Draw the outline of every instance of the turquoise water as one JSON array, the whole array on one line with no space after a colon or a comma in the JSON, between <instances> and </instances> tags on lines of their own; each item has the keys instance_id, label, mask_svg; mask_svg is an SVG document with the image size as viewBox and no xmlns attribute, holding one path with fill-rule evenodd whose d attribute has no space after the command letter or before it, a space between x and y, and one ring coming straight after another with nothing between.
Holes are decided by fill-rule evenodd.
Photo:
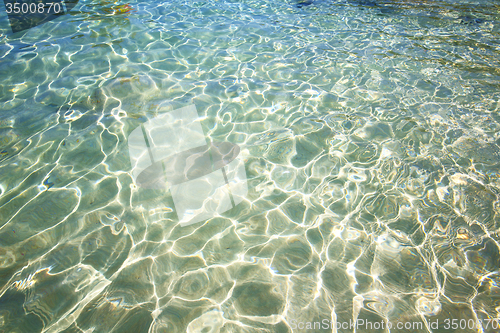
<instances>
[{"instance_id":1,"label":"turquoise water","mask_svg":"<svg viewBox=\"0 0 500 333\"><path fill-rule=\"evenodd\" d=\"M500 164L500 6L494 1L316 1L303 7L292 1L224 1L132 2L82 1L65 16L23 32L12 34L2 7L0 22L0 332L332 332L355 332L351 322L358 321L357 332L400 332L496 332L498 327L500 292L499 214ZM210 141L227 141L240 146L249 192L236 207L200 223L181 227L170 190L143 190L133 179L128 138L132 131L151 119L194 103L202 129Z\"/></svg>"}]
</instances>

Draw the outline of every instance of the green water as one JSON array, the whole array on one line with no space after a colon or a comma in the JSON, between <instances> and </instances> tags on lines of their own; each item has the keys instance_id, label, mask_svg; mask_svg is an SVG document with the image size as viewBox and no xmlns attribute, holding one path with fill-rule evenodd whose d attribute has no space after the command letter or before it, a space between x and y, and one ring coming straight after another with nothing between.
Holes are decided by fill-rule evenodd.
<instances>
[{"instance_id":1,"label":"green water","mask_svg":"<svg viewBox=\"0 0 500 333\"><path fill-rule=\"evenodd\" d=\"M350 322L359 321L357 332L393 332L497 332L500 307L499 199L500 183L500 6L493 1L356 2L320 0L299 9L293 1L232 1L130 2L120 2L84 0L67 15L21 33L11 34L4 10L0 18L0 332L332 332L355 332ZM208 140L237 143L246 171L249 191L240 205L211 219L184 227L180 226L169 190L145 190L134 183L127 138L135 128L159 115L194 103Z\"/></svg>"}]
</instances>

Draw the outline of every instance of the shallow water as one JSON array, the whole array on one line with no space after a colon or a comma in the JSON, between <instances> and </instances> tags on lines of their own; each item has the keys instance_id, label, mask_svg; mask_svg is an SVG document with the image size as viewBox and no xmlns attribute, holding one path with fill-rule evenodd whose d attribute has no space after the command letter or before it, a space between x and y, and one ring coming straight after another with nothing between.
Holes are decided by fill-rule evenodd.
<instances>
[{"instance_id":1,"label":"shallow water","mask_svg":"<svg viewBox=\"0 0 500 333\"><path fill-rule=\"evenodd\" d=\"M13 36L2 10L0 29L0 332L327 332L338 326L338 332L355 332L351 322L359 320L356 332L384 332L428 332L495 332L498 325L500 294L499 211L500 7L493 1L383 1L318 1L301 6L291 1L189 1L175 2L129 2L98 1L82 1L67 15ZM179 223L170 191L141 188L134 183L127 136L148 119L191 104L196 105L203 130L210 141L228 141L240 147L248 181L248 193L238 206L209 220L183 227Z\"/></svg>"}]
</instances>

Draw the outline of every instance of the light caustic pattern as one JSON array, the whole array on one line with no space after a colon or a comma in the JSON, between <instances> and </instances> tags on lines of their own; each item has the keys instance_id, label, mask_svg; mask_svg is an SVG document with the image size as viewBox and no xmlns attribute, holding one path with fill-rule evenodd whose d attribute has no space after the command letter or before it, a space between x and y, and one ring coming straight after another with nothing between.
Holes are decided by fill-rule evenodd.
<instances>
[{"instance_id":1,"label":"light caustic pattern","mask_svg":"<svg viewBox=\"0 0 500 333\"><path fill-rule=\"evenodd\" d=\"M13 37L2 32L0 50L0 292L0 332L291 332L294 324L326 320L341 323L359 319L374 322L420 322L424 333L432 330L428 323L450 319L490 319L498 317L499 287L499 116L498 6L488 3L407 2L319 1L299 8L291 1L208 1L136 2L128 4L108 1L79 3L70 14ZM128 146L129 133L154 117L193 104L197 106L201 128L211 142L229 142L239 146L248 181L248 192L239 205L206 221L181 227L170 191L140 188L134 181ZM465 328L460 332L476 332L477 328Z\"/></svg>"}]
</instances>

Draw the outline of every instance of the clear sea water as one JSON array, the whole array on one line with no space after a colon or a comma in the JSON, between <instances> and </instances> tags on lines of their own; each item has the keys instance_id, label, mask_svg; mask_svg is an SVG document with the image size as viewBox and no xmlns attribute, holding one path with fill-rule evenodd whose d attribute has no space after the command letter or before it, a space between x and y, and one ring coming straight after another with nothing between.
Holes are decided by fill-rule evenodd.
<instances>
[{"instance_id":1,"label":"clear sea water","mask_svg":"<svg viewBox=\"0 0 500 333\"><path fill-rule=\"evenodd\" d=\"M312 4L299 6L295 0L165 1L82 1L67 15L23 32L12 35L3 6L0 17L0 332L118 332L497 332L500 318L500 132L500 4L496 1L313 0ZM201 125L209 140L232 142L240 147L248 181L248 192L240 205L211 219L184 227L180 226L169 190L143 190L133 182L127 135L150 118L192 104L197 107Z\"/></svg>"}]
</instances>

